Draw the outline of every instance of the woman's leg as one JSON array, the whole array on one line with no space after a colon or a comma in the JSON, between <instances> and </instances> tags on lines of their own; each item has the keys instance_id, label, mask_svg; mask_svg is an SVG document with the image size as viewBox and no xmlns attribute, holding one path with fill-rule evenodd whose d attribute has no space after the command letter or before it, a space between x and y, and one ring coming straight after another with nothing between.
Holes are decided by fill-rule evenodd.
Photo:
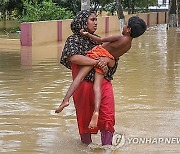
<instances>
[{"instance_id":1,"label":"woman's leg","mask_svg":"<svg viewBox=\"0 0 180 154\"><path fill-rule=\"evenodd\" d=\"M99 112L100 105L101 101L101 87L102 81L104 77L103 74L101 74L97 72L95 72L95 79L93 87L95 97L94 100L95 105L94 108L94 112L89 125L89 128L93 128L97 127Z\"/></svg>"},{"instance_id":2,"label":"woman's leg","mask_svg":"<svg viewBox=\"0 0 180 154\"><path fill-rule=\"evenodd\" d=\"M81 137L81 142L88 145L89 144L92 142L91 135L91 133L85 133L80 135Z\"/></svg>"},{"instance_id":3,"label":"woman's leg","mask_svg":"<svg viewBox=\"0 0 180 154\"><path fill-rule=\"evenodd\" d=\"M69 100L70 98L78 87L83 80L84 78L87 74L92 68L94 66L82 66L80 69L78 74L70 86L64 98L62 103L60 105L55 111L55 113L57 113L61 112L64 108L65 107L69 105Z\"/></svg>"},{"instance_id":4,"label":"woman's leg","mask_svg":"<svg viewBox=\"0 0 180 154\"><path fill-rule=\"evenodd\" d=\"M110 145L112 144L113 132L114 134L115 117L114 99L113 87L112 86L111 82L104 79L102 83L102 86L101 91L102 97L100 107L98 123L98 127L101 132L101 137L102 145Z\"/></svg>"},{"instance_id":5,"label":"woman's leg","mask_svg":"<svg viewBox=\"0 0 180 154\"><path fill-rule=\"evenodd\" d=\"M112 145L113 132L105 130L100 130L101 132L101 139L102 145Z\"/></svg>"}]
</instances>

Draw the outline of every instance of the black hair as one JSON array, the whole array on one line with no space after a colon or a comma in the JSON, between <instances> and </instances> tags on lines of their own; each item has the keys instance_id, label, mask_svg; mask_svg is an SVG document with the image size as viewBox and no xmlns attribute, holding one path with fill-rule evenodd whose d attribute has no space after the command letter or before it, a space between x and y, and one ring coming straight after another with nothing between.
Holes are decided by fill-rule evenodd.
<instances>
[{"instance_id":1,"label":"black hair","mask_svg":"<svg viewBox=\"0 0 180 154\"><path fill-rule=\"evenodd\" d=\"M146 25L145 21L137 16L133 16L129 18L128 23L128 27L132 28L131 29L131 31L130 36L134 38L138 37L143 34L146 30L147 29L147 25Z\"/></svg>"}]
</instances>

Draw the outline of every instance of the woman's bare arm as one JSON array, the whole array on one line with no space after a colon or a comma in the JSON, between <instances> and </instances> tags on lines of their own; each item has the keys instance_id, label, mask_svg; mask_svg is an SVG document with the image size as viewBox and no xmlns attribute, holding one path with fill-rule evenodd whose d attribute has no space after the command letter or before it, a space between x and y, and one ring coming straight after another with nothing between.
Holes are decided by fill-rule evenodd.
<instances>
[{"instance_id":1,"label":"woman's bare arm","mask_svg":"<svg viewBox=\"0 0 180 154\"><path fill-rule=\"evenodd\" d=\"M80 65L88 65L93 66L97 64L98 62L98 60L92 59L86 56L80 55L74 55L70 57L70 61L75 64Z\"/></svg>"},{"instance_id":2,"label":"woman's bare arm","mask_svg":"<svg viewBox=\"0 0 180 154\"><path fill-rule=\"evenodd\" d=\"M96 59L92 59L88 57L81 55L74 55L70 57L70 61L75 64L79 65L88 66L86 65L91 66L95 66L95 65L101 69L102 69L104 73L107 73L108 71L107 63L109 62L105 61L105 59L100 59L102 58Z\"/></svg>"}]
</instances>

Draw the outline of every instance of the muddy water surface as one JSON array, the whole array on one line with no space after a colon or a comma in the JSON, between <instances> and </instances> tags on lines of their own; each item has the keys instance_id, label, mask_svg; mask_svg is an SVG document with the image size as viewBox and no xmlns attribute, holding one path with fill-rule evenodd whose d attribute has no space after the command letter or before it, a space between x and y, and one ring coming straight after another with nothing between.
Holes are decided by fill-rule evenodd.
<instances>
[{"instance_id":1,"label":"muddy water surface","mask_svg":"<svg viewBox=\"0 0 180 154\"><path fill-rule=\"evenodd\" d=\"M63 47L63 43L56 43L30 47L0 47L0 153L54 153L72 154L89 153L180 153L179 147L180 143L180 75L180 29L177 28L166 30L166 25L152 27L141 37L133 40L132 48L127 54L120 58L119 65L113 81L116 105L116 135L123 134L120 139L119 148L112 148L106 151L100 146L90 148L85 146L80 143L76 121L75 111L73 103L58 115L54 114L54 109L58 106L71 82L71 72L59 64L59 58ZM100 134L93 136L93 142L100 145Z\"/></svg>"}]
</instances>

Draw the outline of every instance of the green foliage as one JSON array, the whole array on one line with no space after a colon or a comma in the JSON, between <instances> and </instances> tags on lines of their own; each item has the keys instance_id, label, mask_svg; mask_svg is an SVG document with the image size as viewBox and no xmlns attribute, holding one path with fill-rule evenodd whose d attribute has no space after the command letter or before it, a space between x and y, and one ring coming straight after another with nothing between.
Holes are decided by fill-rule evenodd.
<instances>
[{"instance_id":1,"label":"green foliage","mask_svg":"<svg viewBox=\"0 0 180 154\"><path fill-rule=\"evenodd\" d=\"M64 19L71 18L79 12L81 7L81 0L28 0L0 0L0 10L1 14L0 16L0 20L2 19L6 20L7 19L15 19L13 18L19 19L22 21L30 21L49 20ZM129 13L133 13L145 11L148 11L148 6L158 5L157 4L157 0L119 0L123 3L122 4L124 10L128 10ZM91 8L102 11L103 10L110 12L112 15L116 10L116 1L118 0L91 0Z\"/></svg>"},{"instance_id":2,"label":"green foliage","mask_svg":"<svg viewBox=\"0 0 180 154\"><path fill-rule=\"evenodd\" d=\"M112 15L114 15L114 13L116 10L116 6L117 6L115 1L107 4L103 7L104 11L105 11L111 14Z\"/></svg>"},{"instance_id":3,"label":"green foliage","mask_svg":"<svg viewBox=\"0 0 180 154\"><path fill-rule=\"evenodd\" d=\"M124 10L130 10L129 14L130 13L143 12L148 12L148 8L149 6L153 6L157 5L157 0L121 0L122 5ZM112 14L112 16L115 11L116 11L117 7L117 3L116 1L118 0L91 0L91 7L95 9L95 10L99 10L98 9L106 11Z\"/></svg>"},{"instance_id":4,"label":"green foliage","mask_svg":"<svg viewBox=\"0 0 180 154\"><path fill-rule=\"evenodd\" d=\"M70 0L54 0L52 1L60 6L64 6L62 7L67 9L65 10L71 11L72 11L72 12L75 16L81 9L81 0L72 0L74 1Z\"/></svg>"},{"instance_id":5,"label":"green foliage","mask_svg":"<svg viewBox=\"0 0 180 154\"><path fill-rule=\"evenodd\" d=\"M101 10L101 11L106 9L104 7L109 4L113 3L113 1L111 0L92 0L90 1L91 7L91 8L97 11L97 10Z\"/></svg>"},{"instance_id":6,"label":"green foliage","mask_svg":"<svg viewBox=\"0 0 180 154\"><path fill-rule=\"evenodd\" d=\"M149 6L153 6L158 5L157 2L157 0L122 0L122 4L124 9L128 10L129 13L144 12L148 12L148 8Z\"/></svg>"},{"instance_id":7,"label":"green foliage","mask_svg":"<svg viewBox=\"0 0 180 154\"><path fill-rule=\"evenodd\" d=\"M12 15L14 11L15 10L19 8L23 8L22 7L23 2L18 0L0 0L0 11L2 14L3 16L6 11L8 15Z\"/></svg>"},{"instance_id":8,"label":"green foliage","mask_svg":"<svg viewBox=\"0 0 180 154\"><path fill-rule=\"evenodd\" d=\"M21 21L26 22L41 21L52 20L69 19L73 17L73 16L72 12L68 11L64 8L62 8L58 6L50 0L44 0L40 3L36 2L38 1L31 2L33 1L25 1L24 4L24 9L23 16L21 20Z\"/></svg>"}]
</instances>

